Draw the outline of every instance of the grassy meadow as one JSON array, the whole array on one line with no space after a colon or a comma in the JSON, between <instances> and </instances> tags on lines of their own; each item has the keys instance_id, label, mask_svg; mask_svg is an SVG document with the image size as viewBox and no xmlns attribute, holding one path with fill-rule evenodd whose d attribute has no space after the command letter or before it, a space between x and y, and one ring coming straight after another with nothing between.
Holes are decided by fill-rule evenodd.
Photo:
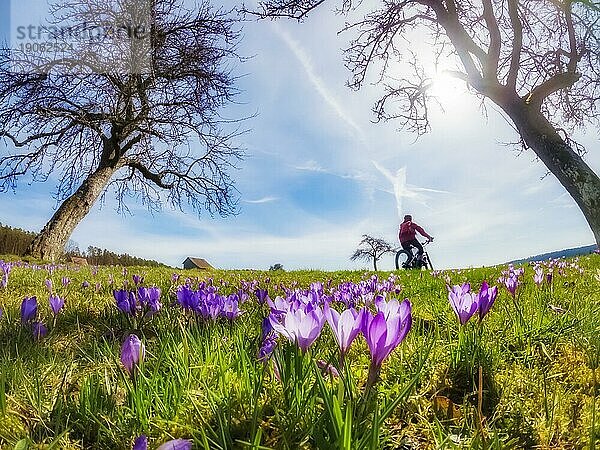
<instances>
[{"instance_id":1,"label":"grassy meadow","mask_svg":"<svg viewBox=\"0 0 600 450\"><path fill-rule=\"evenodd\" d=\"M194 449L308 449L317 448L350 449L516 448L565 449L593 448L600 443L600 413L597 399L600 357L600 254L578 258L516 268L497 267L437 272L324 272L192 271L146 268L45 266L12 262L5 286L0 288L0 449L131 449L135 438L146 434L151 450L174 438L191 439ZM338 311L350 308L374 310L374 298L410 300L412 324L404 339L391 351L371 380L371 355L365 337L359 333L343 358L327 321L306 351L274 330L269 332L271 347L264 349L263 321L273 309L256 290L264 290L272 301L279 297L322 305L325 301ZM469 282L473 292L478 292L483 281L498 287L498 296L482 321L476 314L462 326L449 302L449 287ZM137 293L140 286L160 288L159 307L126 313L118 304L114 290ZM229 297L220 314L203 313L182 305L183 285L190 291ZM146 349L132 369L124 367L122 344L134 333ZM24 318L23 300L37 298L37 309ZM66 301L55 315L48 301L51 293ZM504 281L515 272L516 288L513 296Z\"/></svg>"}]
</instances>

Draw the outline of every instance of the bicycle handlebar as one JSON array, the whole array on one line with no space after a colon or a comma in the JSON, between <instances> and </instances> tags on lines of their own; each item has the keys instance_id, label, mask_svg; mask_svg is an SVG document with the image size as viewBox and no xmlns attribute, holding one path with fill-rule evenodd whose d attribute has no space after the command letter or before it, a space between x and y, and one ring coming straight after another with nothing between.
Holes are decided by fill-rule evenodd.
<instances>
[{"instance_id":1,"label":"bicycle handlebar","mask_svg":"<svg viewBox=\"0 0 600 450\"><path fill-rule=\"evenodd\" d=\"M420 243L424 247L433 242L432 240L428 240ZM405 249L401 246L393 249L394 252L396 252L404 250Z\"/></svg>"}]
</instances>

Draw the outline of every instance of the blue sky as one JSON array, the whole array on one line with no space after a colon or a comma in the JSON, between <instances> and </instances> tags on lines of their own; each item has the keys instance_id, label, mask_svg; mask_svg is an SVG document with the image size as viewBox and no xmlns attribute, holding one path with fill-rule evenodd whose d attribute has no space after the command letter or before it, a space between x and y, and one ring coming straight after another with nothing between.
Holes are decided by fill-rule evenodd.
<instances>
[{"instance_id":1,"label":"blue sky","mask_svg":"<svg viewBox=\"0 0 600 450\"><path fill-rule=\"evenodd\" d=\"M236 68L241 77L239 104L224 110L231 117L258 114L245 124L251 130L238 139L249 155L232 174L240 192L239 215L222 219L169 209L152 215L140 205L130 204L133 216L119 216L110 196L79 225L72 237L82 248L93 245L158 260L177 267L188 256L203 257L219 268L266 268L278 262L288 269L310 268L331 270L369 268L370 264L348 260L364 233L379 236L396 243L399 217L409 212L437 241L429 248L433 263L440 268L488 265L551 250L593 243L593 236L579 210L553 176L544 177L546 170L533 153L518 154L502 143L516 141L516 134L494 107L488 106L486 119L477 100L455 83L442 81L435 87L445 111L432 110L432 132L415 141L415 135L398 131L396 122L375 124L370 109L382 91L380 86L368 84L358 93L343 87L349 74L343 66L342 51L349 37L336 34L344 20L325 8L302 24L289 21L247 23L239 52L253 58ZM0 222L38 231L51 216L57 204L51 198L54 182L29 185L23 180L16 193L0 193ZM44 16L46 9L32 0L12 0L13 24L27 12L27 17ZM597 130L578 138L589 150L586 160L598 173L600 165ZM393 261L391 254L379 263L382 269L392 269Z\"/></svg>"}]
</instances>

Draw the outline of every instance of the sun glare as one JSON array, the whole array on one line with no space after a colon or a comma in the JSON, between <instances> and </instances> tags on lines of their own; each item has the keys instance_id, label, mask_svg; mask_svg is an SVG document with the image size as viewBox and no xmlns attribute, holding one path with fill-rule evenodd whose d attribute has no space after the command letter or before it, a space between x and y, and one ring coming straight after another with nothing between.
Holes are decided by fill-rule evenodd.
<instances>
[{"instance_id":1,"label":"sun glare","mask_svg":"<svg viewBox=\"0 0 600 450\"><path fill-rule=\"evenodd\" d=\"M429 95L436 98L444 108L451 108L453 109L462 108L464 105L465 96L467 93L464 81L452 76L446 72L442 71L435 74L432 78L432 83L428 90Z\"/></svg>"}]
</instances>

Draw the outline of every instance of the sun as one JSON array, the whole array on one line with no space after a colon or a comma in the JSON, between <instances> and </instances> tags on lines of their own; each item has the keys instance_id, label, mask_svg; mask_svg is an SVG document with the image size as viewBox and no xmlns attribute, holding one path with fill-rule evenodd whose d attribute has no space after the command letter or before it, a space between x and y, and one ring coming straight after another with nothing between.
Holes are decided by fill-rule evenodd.
<instances>
[{"instance_id":1,"label":"sun","mask_svg":"<svg viewBox=\"0 0 600 450\"><path fill-rule=\"evenodd\" d=\"M434 98L445 108L457 109L463 107L467 93L466 85L464 81L451 75L448 71L439 71L431 77L432 81L427 91L428 95Z\"/></svg>"}]
</instances>

